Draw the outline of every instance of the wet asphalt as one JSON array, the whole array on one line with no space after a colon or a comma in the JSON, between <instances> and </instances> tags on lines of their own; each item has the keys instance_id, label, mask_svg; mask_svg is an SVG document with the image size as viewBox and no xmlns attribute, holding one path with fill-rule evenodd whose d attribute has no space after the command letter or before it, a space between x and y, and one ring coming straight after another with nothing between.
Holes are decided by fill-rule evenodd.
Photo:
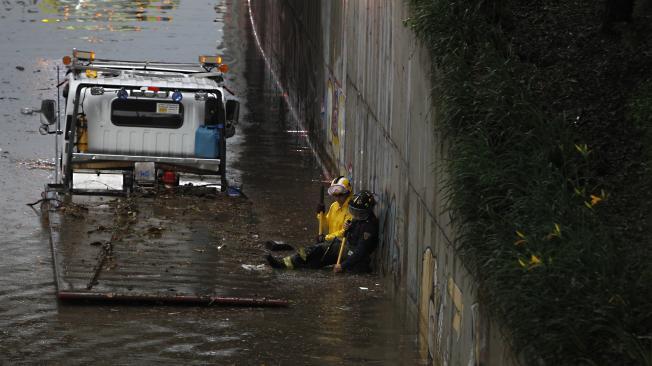
<instances>
[{"instance_id":1,"label":"wet asphalt","mask_svg":"<svg viewBox=\"0 0 652 366\"><path fill-rule=\"evenodd\" d=\"M260 285L291 301L291 306L283 309L66 304L56 302L48 231L40 213L25 204L39 200L44 184L52 180L53 138L38 134L39 117L20 115L20 107L39 107L41 99L56 99L57 64L73 47L95 50L98 55L126 59L194 62L199 54L222 53L231 70L226 79L231 89L242 97L241 118L237 136L228 141L229 182L242 188L253 204L247 233L252 239L245 256L238 256L242 264L262 265L264 239L278 239L297 244L310 242L316 231L314 216L322 174L296 121L287 113L283 99L266 70L251 36L246 1L192 1L188 0L134 1L121 0L87 1L10 1L0 4L0 203L0 364L155 364L312 365L368 364L373 365L413 365L425 362L418 357L415 331L409 327L401 303L393 299L387 282L376 276L336 276L326 270L285 272L268 270L255 274L265 281L252 281L246 270L240 275L254 293Z\"/></svg>"}]
</instances>

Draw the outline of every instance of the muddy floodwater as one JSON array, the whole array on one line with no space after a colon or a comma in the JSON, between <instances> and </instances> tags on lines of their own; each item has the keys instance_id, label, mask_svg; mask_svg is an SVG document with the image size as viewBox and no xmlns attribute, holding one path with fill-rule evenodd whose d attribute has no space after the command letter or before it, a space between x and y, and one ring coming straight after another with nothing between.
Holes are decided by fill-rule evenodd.
<instances>
[{"instance_id":1,"label":"muddy floodwater","mask_svg":"<svg viewBox=\"0 0 652 366\"><path fill-rule=\"evenodd\" d=\"M31 0L4 0L0 5L0 195L0 364L156 364L301 365L405 365L426 364L417 353L416 336L399 301L393 300L388 283L378 276L336 276L327 270L282 272L263 267L264 239L278 239L297 244L311 242L317 230L313 212L319 198L319 181L324 179L297 121L293 121L260 56L251 35L246 1L151 0L147 1L109 0L93 1ZM228 180L246 193L249 202L245 210L237 211L240 218L221 220L215 215L203 217L188 215L187 220L217 220L206 238L206 251L224 247L223 260L230 263L224 273L213 271L203 283L219 283L220 275L243 295L263 293L289 300L288 308L196 307L60 303L56 301L49 236L38 207L26 205L39 200L44 184L53 179L54 138L38 134L39 117L19 114L22 107L39 107L41 99L56 99L57 65L73 48L94 50L100 58L192 62L201 54L222 54L231 71L227 78L228 85L242 99L241 118L237 135L228 141ZM184 198L169 196L165 202L167 210L190 204ZM229 223L224 235L220 235L220 224ZM157 230L175 231L173 223Z\"/></svg>"}]
</instances>

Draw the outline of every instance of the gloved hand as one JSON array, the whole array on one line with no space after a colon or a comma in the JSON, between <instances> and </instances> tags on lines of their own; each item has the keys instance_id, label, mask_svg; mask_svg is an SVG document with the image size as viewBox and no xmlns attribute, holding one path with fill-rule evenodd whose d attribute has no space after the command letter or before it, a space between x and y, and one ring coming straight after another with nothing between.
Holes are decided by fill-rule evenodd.
<instances>
[{"instance_id":1,"label":"gloved hand","mask_svg":"<svg viewBox=\"0 0 652 366\"><path fill-rule=\"evenodd\" d=\"M351 222L352 221L348 220L343 224L343 229L346 231L348 231L351 226Z\"/></svg>"},{"instance_id":2,"label":"gloved hand","mask_svg":"<svg viewBox=\"0 0 652 366\"><path fill-rule=\"evenodd\" d=\"M317 205L316 213L317 213L325 212L325 205L320 203L320 204Z\"/></svg>"}]
</instances>

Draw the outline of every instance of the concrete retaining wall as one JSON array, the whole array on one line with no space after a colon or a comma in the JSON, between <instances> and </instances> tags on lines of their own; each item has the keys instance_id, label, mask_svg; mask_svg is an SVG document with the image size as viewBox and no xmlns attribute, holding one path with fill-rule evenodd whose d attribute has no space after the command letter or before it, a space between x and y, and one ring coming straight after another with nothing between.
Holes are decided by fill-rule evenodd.
<instances>
[{"instance_id":1,"label":"concrete retaining wall","mask_svg":"<svg viewBox=\"0 0 652 366\"><path fill-rule=\"evenodd\" d=\"M355 189L369 189L378 194L377 213L380 219L382 241L377 260L380 272L393 279L397 292L404 295L418 325L421 352L437 365L505 365L514 363L496 327L484 314L484 310L477 300L475 283L456 255L453 246L454 233L440 192L443 188L442 165L447 158L445 141L436 133L435 116L431 101L430 63L428 54L402 22L409 16L405 1L379 0L311 0L286 0L280 1L250 0L253 23L262 48L296 118L304 123L320 156L332 174L346 175L352 178Z\"/></svg>"}]
</instances>

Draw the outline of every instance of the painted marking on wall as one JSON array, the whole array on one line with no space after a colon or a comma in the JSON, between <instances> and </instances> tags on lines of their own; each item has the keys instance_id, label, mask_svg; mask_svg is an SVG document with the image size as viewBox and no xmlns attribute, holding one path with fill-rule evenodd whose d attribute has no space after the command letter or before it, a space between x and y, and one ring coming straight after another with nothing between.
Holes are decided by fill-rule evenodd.
<instances>
[{"instance_id":1,"label":"painted marking on wall","mask_svg":"<svg viewBox=\"0 0 652 366\"><path fill-rule=\"evenodd\" d=\"M448 292L450 296L454 306L455 310L453 317L452 325L457 334L459 339L462 319L462 313L464 306L463 302L462 293L460 289L454 281L452 277L449 277L448 282Z\"/></svg>"}]
</instances>

